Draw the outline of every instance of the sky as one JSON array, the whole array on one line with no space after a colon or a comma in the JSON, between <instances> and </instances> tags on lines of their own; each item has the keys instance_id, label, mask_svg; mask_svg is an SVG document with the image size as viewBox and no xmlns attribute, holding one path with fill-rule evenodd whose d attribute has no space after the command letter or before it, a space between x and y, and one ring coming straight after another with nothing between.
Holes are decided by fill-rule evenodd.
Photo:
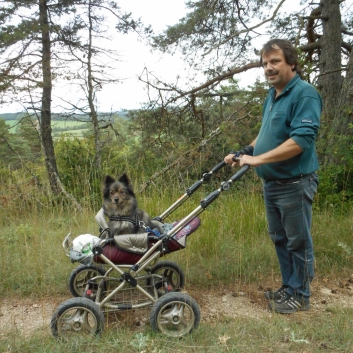
<instances>
[{"instance_id":1,"label":"sky","mask_svg":"<svg viewBox=\"0 0 353 353\"><path fill-rule=\"evenodd\" d=\"M148 101L144 83L138 80L138 76L141 75L145 67L160 77L163 77L166 81L172 80L178 75L179 71L184 69L184 64L180 56L173 56L155 51L152 53L150 48L137 40L137 36L133 34L119 36L119 52L122 56L122 62L118 63L119 76L124 78L122 83L111 88L114 92L113 96L102 91L97 100L101 103L100 111L109 111L112 106L116 111L121 108L128 109L135 109L140 107L140 103ZM187 11L184 4L184 0L147 0L119 0L119 5L124 11L132 12L133 18L140 18L145 25L151 25L155 33L165 30L167 26L177 23L180 18L184 17Z\"/></svg>"},{"instance_id":2,"label":"sky","mask_svg":"<svg viewBox=\"0 0 353 353\"><path fill-rule=\"evenodd\" d=\"M121 84L108 85L104 86L102 91L97 94L98 111L102 112L117 111L124 109L137 109L141 107L141 103L148 101L144 83L138 80L138 76L142 74L145 66L157 76L168 82L174 81L177 75L188 69L185 65L180 56L176 55L163 54L156 51L152 53L150 48L146 45L140 42L135 34L129 34L127 35L119 35L118 40L110 43L113 49L119 50L120 59L116 64L118 77L122 79ZM186 15L187 11L183 0L119 0L118 3L122 10L132 13L133 18L140 18L145 25L151 25L155 33L161 32L166 29L168 25L172 25L178 22L178 20ZM56 112L60 111L58 107L61 102L60 98L69 100L78 94L73 89L67 85L62 86L60 90L53 88L53 99L52 110ZM257 77L262 77L262 69L257 69L250 72L244 73L243 78L240 74L236 76L241 79L240 85L245 87L255 81ZM22 107L18 106L8 106L4 105L0 107L0 113L22 111ZM242 85L242 82L247 83Z\"/></svg>"},{"instance_id":3,"label":"sky","mask_svg":"<svg viewBox=\"0 0 353 353\"><path fill-rule=\"evenodd\" d=\"M118 77L122 79L121 84L109 85L104 86L102 91L97 94L97 100L99 104L98 110L102 112L115 111L123 109L136 109L140 107L140 104L147 101L147 95L144 89L145 85L137 78L142 73L145 66L159 76L167 80L174 78L184 64L181 59L171 55L158 53L156 52L152 53L149 47L139 41L137 35L132 34L120 35L117 43L112 42L113 49L118 50L121 59L116 64ZM179 19L185 16L186 10L183 0L118 0L119 5L123 11L131 12L134 19L140 18L145 25L151 25L155 33L157 33L178 22ZM76 93L75 89L66 85L59 90L55 86L52 92L53 96L52 107L52 111L59 111L58 107L61 103L60 98L69 99L73 97ZM0 108L0 113L17 112L24 110L20 105L2 105ZM113 22L111 27L114 28Z\"/></svg>"},{"instance_id":4,"label":"sky","mask_svg":"<svg viewBox=\"0 0 353 353\"><path fill-rule=\"evenodd\" d=\"M122 36L118 43L121 44L121 53L126 63L118 63L119 70L124 73L125 78L122 84L112 88L113 94L109 94L105 91L98 95L100 104L100 111L105 111L125 109L135 109L141 107L140 103L147 102L148 99L144 83L138 80L138 76L143 72L144 67L155 74L166 82L171 82L175 81L177 75L184 73L187 74L188 68L180 56L167 54L163 54L157 51L152 52L148 46L138 42L136 38L132 39L133 35ZM119 5L122 9L132 13L135 18L140 18L147 25L151 25L155 33L161 32L166 29L168 25L173 25L186 15L188 10L185 6L185 0L119 0ZM255 69L236 76L240 81L240 86L246 87L250 84L255 81L257 77L263 77L262 69ZM294 2L298 0L286 0Z\"/></svg>"}]
</instances>

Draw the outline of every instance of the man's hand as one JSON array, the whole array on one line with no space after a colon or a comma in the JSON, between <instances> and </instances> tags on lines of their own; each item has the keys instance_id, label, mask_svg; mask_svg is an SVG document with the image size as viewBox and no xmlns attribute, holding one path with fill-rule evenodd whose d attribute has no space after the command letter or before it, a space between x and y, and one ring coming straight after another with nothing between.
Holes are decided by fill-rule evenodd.
<instances>
[{"instance_id":1,"label":"man's hand","mask_svg":"<svg viewBox=\"0 0 353 353\"><path fill-rule=\"evenodd\" d=\"M225 162L233 167L237 165L242 156L247 155L252 156L253 154L254 148L253 144L255 144L256 140L256 138L251 144L236 152L230 151L228 155L224 159Z\"/></svg>"},{"instance_id":2,"label":"man's hand","mask_svg":"<svg viewBox=\"0 0 353 353\"><path fill-rule=\"evenodd\" d=\"M247 155L241 155L237 158L239 159L235 161L234 162L233 157L237 156L234 154L228 154L224 159L225 163L226 163L234 167L239 164L240 166L241 167L247 164L253 167L255 167L261 164L259 159L260 158Z\"/></svg>"},{"instance_id":3,"label":"man's hand","mask_svg":"<svg viewBox=\"0 0 353 353\"><path fill-rule=\"evenodd\" d=\"M235 154L228 154L224 159L225 163L226 163L232 166L233 167L237 165L237 162L233 161L233 156L234 158Z\"/></svg>"},{"instance_id":4,"label":"man's hand","mask_svg":"<svg viewBox=\"0 0 353 353\"><path fill-rule=\"evenodd\" d=\"M239 163L240 167L244 166L245 164L249 165L253 167L255 167L261 164L258 157L256 155L255 157L247 155L242 155L239 160Z\"/></svg>"}]
</instances>

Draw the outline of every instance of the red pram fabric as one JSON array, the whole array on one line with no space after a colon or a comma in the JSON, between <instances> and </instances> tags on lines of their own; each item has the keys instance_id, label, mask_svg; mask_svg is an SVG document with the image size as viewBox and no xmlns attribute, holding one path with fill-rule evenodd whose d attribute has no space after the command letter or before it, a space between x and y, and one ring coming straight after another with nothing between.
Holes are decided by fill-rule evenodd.
<instances>
[{"instance_id":1,"label":"red pram fabric","mask_svg":"<svg viewBox=\"0 0 353 353\"><path fill-rule=\"evenodd\" d=\"M111 261L115 264L121 264L132 265L138 262L144 254L139 254L119 248L116 244L107 244L103 249L103 255L107 257ZM192 220L179 231L169 240L167 244L168 248L168 253L176 251L185 248L186 244L183 240L196 230L200 226L201 222L199 218L197 216ZM150 249L158 240L154 239L149 240L148 245ZM98 263L104 263L99 257L95 257L94 261ZM180 221L177 221L172 224L172 227L176 226ZM181 245L185 243L185 246Z\"/></svg>"}]
</instances>

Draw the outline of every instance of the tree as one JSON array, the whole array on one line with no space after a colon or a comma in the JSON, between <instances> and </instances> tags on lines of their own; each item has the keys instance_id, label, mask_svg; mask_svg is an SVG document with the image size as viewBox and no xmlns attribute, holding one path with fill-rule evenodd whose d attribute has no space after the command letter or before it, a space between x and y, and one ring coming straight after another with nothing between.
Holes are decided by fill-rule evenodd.
<instances>
[{"instance_id":1,"label":"tree","mask_svg":"<svg viewBox=\"0 0 353 353\"><path fill-rule=\"evenodd\" d=\"M352 12L347 1L331 0L321 0L319 5L306 1L299 11L291 11L289 15L282 11L285 1L221 0L206 0L204 1L188 1L187 5L190 11L178 24L169 27L163 34L153 37L153 44L156 49L172 52L178 48L182 51L186 59L196 70L200 70L206 75L206 79L202 84L196 85L192 83L185 88L148 77L142 80L159 92L158 99L152 103L164 106L176 104L187 106L194 110L201 97L210 94L217 95L217 90L221 83L241 72L260 66L257 49L270 37L283 37L291 40L301 53L302 64L307 74L306 78L319 88L325 102L322 123L322 137L331 136L330 143L324 145L323 154L329 153L336 141L337 133L346 132L352 121L352 115L348 107L352 105L349 87L352 87L351 59L352 55ZM264 37L260 45L258 40L260 36Z\"/></svg>"},{"instance_id":2,"label":"tree","mask_svg":"<svg viewBox=\"0 0 353 353\"><path fill-rule=\"evenodd\" d=\"M51 131L51 117L52 83L53 70L52 65L52 48L53 42L60 41L60 38L51 38L56 17L60 17L65 13L75 10L74 5L75 1L67 1L57 4L49 0L30 1L2 1L0 11L1 27L0 36L1 40L0 55L4 58L0 65L2 73L2 93L12 92L14 99L19 99L15 97L21 92L28 92L27 101L23 104L29 104L34 111L39 121L41 139L44 153L47 172L52 192L57 195L63 191L59 180Z\"/></svg>"},{"instance_id":3,"label":"tree","mask_svg":"<svg viewBox=\"0 0 353 353\"><path fill-rule=\"evenodd\" d=\"M20 100L26 108L30 107L39 121L40 133L50 185L53 193L57 195L63 192L57 167L51 131L52 93L54 81L60 78L70 80L74 77L84 80L80 83L86 92L88 111L94 125L97 166L100 166L100 145L98 116L95 105L95 92L101 88L104 83L116 81L111 78L108 73L104 72L107 68L106 60L98 64L93 59L102 53L110 54L114 51L105 50L93 45L93 37L102 38L100 28L105 19L99 11L108 11L118 18L116 29L124 33L131 29L135 30L140 26L140 22L132 20L129 14L121 12L115 1L97 0L72 0L58 1L48 0L12 1L1 1L0 16L0 54L3 59L0 65L2 76L0 88L3 96L9 99ZM88 40L82 43L82 32L88 33ZM75 106L75 110L87 111L85 108ZM78 52L84 54L80 58ZM81 66L83 70L77 70Z\"/></svg>"},{"instance_id":4,"label":"tree","mask_svg":"<svg viewBox=\"0 0 353 353\"><path fill-rule=\"evenodd\" d=\"M101 42L110 40L108 31L104 26L109 18L116 23L115 29L119 32L125 34L131 31L137 32L140 36L144 33L150 33L150 27L143 28L141 21L132 19L131 13L124 13L117 4L111 1L103 0L87 0L86 4L82 1L82 5L76 15L75 22L79 22L81 27L79 32L75 33L75 37L65 39L65 44L69 52L68 56L70 60L74 59L76 68L77 68L71 76L70 81L72 86L77 85L84 94L85 98L74 101L67 102L71 108L69 111L70 115L78 111L89 116L93 127L95 149L96 153L95 162L96 167L101 171L101 153L103 141L102 142L100 130L113 126L111 120L115 116L112 114L98 114L97 109L99 105L96 98L96 93L102 89L104 85L117 83L121 80L115 77L114 72L114 64L120 60L118 51L112 49L107 45L103 46Z\"/></svg>"}]
</instances>

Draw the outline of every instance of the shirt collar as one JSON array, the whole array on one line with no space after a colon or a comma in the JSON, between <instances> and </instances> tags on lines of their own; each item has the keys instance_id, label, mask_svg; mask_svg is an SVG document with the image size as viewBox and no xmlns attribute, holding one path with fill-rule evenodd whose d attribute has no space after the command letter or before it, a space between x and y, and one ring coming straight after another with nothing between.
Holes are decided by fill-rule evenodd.
<instances>
[{"instance_id":1,"label":"shirt collar","mask_svg":"<svg viewBox=\"0 0 353 353\"><path fill-rule=\"evenodd\" d=\"M296 84L299 79L300 81L300 77L297 72L296 74L286 85L279 96L281 96L287 92L292 89L292 87ZM271 95L274 96L275 96L275 88L273 87L271 87L270 90Z\"/></svg>"}]
</instances>

